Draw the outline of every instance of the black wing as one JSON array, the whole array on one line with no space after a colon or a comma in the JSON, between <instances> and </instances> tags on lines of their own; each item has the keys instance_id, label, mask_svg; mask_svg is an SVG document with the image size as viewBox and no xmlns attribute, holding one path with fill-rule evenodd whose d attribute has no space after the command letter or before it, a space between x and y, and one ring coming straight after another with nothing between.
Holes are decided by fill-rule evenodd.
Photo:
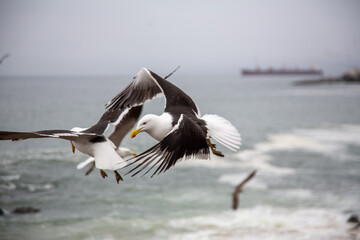
<instances>
[{"instance_id":1,"label":"black wing","mask_svg":"<svg viewBox=\"0 0 360 240\"><path fill-rule=\"evenodd\" d=\"M172 112L172 107L174 106L178 107L180 106L188 108L188 112L193 112L198 113L198 109L196 105L191 98L180 89L165 79L161 77L155 73L147 69L143 68L134 78L134 79L128 86L109 102L106 106L109 109L122 109L134 106L143 104L145 101L150 100L162 93L164 96L165 94L166 102L165 111Z\"/></svg>"},{"instance_id":2,"label":"black wing","mask_svg":"<svg viewBox=\"0 0 360 240\"><path fill-rule=\"evenodd\" d=\"M141 113L142 109L142 105L130 108L127 112L122 112L125 114L122 116L120 116L119 122L115 127L114 131L110 134L108 138L113 142L115 146L119 147L122 140L127 133L133 128L137 121Z\"/></svg>"},{"instance_id":3,"label":"black wing","mask_svg":"<svg viewBox=\"0 0 360 240\"><path fill-rule=\"evenodd\" d=\"M110 101L106 104L106 108L110 110L118 109L122 110L126 108L129 108L134 106L141 105L148 100L150 100L158 96L162 91L154 80L149 73L148 69L143 68L139 72L127 86L116 96Z\"/></svg>"},{"instance_id":4,"label":"black wing","mask_svg":"<svg viewBox=\"0 0 360 240\"><path fill-rule=\"evenodd\" d=\"M126 119L127 114L121 115L122 112L124 112L124 109L107 109L96 124L92 126L81 131L61 130L44 130L33 132L18 132L0 131L0 140L11 140L15 141L18 140L22 140L30 138L59 138L69 140L76 140L80 136L94 136L103 137L102 135L110 123L114 123L123 121L124 116ZM135 109L131 111L131 116L128 116L128 118L135 117L135 115L141 113L141 108L139 109ZM125 119L125 124L127 123Z\"/></svg>"},{"instance_id":5,"label":"black wing","mask_svg":"<svg viewBox=\"0 0 360 240\"><path fill-rule=\"evenodd\" d=\"M92 137L94 136L103 137L102 135L105 130L110 123L115 123L121 119L121 114L122 110L118 109L112 110L107 110L96 124L89 128L85 129L81 131L61 130L44 130L32 132L24 132L4 131L0 131L0 140L11 140L15 141L19 140L23 140L31 138L58 138L73 141L77 140L80 136L87 136ZM131 111L133 115L139 113L139 109ZM123 115L126 117L127 114Z\"/></svg>"},{"instance_id":6,"label":"black wing","mask_svg":"<svg viewBox=\"0 0 360 240\"><path fill-rule=\"evenodd\" d=\"M43 131L29 132L20 132L4 131L0 131L0 140L13 140L11 141L23 140L31 138L58 138L68 140L76 140L80 135L84 135L78 133L66 130L41 130Z\"/></svg>"},{"instance_id":7,"label":"black wing","mask_svg":"<svg viewBox=\"0 0 360 240\"><path fill-rule=\"evenodd\" d=\"M148 173L153 168L158 165L157 170L151 175L159 174L168 170L168 169L176 164L176 162L184 158L189 158L193 157L201 159L208 159L210 156L209 148L206 139L206 135L203 128L196 122L185 115L181 115L179 122L165 138L157 144L151 148L128 161L132 161L128 166L143 160L134 168L127 173L131 173L137 170L132 176L137 174L152 164L152 166L146 171L144 175Z\"/></svg>"},{"instance_id":8,"label":"black wing","mask_svg":"<svg viewBox=\"0 0 360 240\"><path fill-rule=\"evenodd\" d=\"M126 116L129 111L129 109L122 109L118 108L116 109L110 109L106 110L97 123L89 128L86 129L80 132L85 133L93 133L98 135L102 135L105 131L110 123L117 125L116 124L124 120L122 119ZM139 109L135 109L131 111L132 114L136 114L139 110ZM140 108L140 113L139 114L141 113L141 109Z\"/></svg>"},{"instance_id":9,"label":"black wing","mask_svg":"<svg viewBox=\"0 0 360 240\"><path fill-rule=\"evenodd\" d=\"M162 90L164 95L166 99L166 105L164 111L167 112L176 112L176 109L179 109L180 105L183 109L182 114L186 108L187 110L186 112L190 113L194 112L198 114L199 113L198 109L196 105L190 97L179 88L170 82L162 78L158 75L155 73L151 71L149 71L151 75L155 80Z\"/></svg>"}]
</instances>

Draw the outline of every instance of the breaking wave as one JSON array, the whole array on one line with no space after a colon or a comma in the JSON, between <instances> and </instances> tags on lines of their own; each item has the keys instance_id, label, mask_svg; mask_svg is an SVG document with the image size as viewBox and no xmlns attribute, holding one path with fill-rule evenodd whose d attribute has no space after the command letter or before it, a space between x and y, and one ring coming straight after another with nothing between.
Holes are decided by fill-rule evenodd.
<instances>
[{"instance_id":1,"label":"breaking wave","mask_svg":"<svg viewBox=\"0 0 360 240\"><path fill-rule=\"evenodd\" d=\"M287 133L272 134L268 136L267 140L256 144L252 149L248 149L241 151L237 154L237 158L241 160L240 165L255 168L262 171L262 172L276 174L291 174L295 172L295 169L276 166L272 165L270 162L273 158L272 153L280 151L303 151L315 153L340 160L357 160L358 158L350 154L347 150L349 145L360 145L360 126L356 125L343 125L336 127L309 129L296 129L291 132Z\"/></svg>"},{"instance_id":2,"label":"breaking wave","mask_svg":"<svg viewBox=\"0 0 360 240\"><path fill-rule=\"evenodd\" d=\"M266 206L257 206L257 207L246 209L241 209L235 212L226 212L213 215L193 217L173 220L168 223L169 227L177 229L179 233L171 238L175 240L186 239L248 239L297 239L301 240L314 239L342 239L350 236L347 231L349 227L346 223L346 216L339 212L327 209L296 209L274 208Z\"/></svg>"}]
</instances>

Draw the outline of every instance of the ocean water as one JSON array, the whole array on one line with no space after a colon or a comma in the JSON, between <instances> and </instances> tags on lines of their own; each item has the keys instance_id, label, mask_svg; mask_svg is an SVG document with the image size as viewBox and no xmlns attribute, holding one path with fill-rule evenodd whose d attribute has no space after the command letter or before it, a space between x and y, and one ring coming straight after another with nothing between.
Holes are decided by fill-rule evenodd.
<instances>
[{"instance_id":1,"label":"ocean water","mask_svg":"<svg viewBox=\"0 0 360 240\"><path fill-rule=\"evenodd\" d=\"M170 79L192 97L203 113L215 113L228 119L237 127L243 138L243 145L237 153L218 146L226 154L225 159L212 156L210 160L189 160L180 163L166 173L152 178L148 176L124 177L124 181L117 185L112 172L107 179L102 179L97 170L88 176L83 175L86 170L77 170L76 165L87 157L77 152L72 155L70 143L62 140L50 139L27 140L18 142L0 142L0 207L6 214L0 217L0 239L56 240L65 239L175 239L217 239L359 239L360 233L351 230L352 226L347 220L351 214L360 214L360 85L292 86L293 78L259 78L182 76L176 72ZM95 123L104 111L104 104L119 92L131 80L131 76L117 77L0 77L0 130L29 131L45 129L69 129L76 126L87 127ZM157 142L143 132L133 139L125 138L122 145L140 153ZM231 210L231 195L234 188L255 168L258 174L246 185L240 196L240 205L237 211ZM149 112L160 114L165 100L157 99L145 106L144 114ZM10 212L19 206L31 206L42 210L37 214L15 215Z\"/></svg>"}]
</instances>

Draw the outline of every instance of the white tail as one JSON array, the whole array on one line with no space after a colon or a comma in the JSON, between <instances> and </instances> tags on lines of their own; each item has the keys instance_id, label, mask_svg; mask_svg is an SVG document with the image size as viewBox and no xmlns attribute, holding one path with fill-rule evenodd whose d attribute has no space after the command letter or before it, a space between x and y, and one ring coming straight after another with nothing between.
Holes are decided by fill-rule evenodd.
<instances>
[{"instance_id":1,"label":"white tail","mask_svg":"<svg viewBox=\"0 0 360 240\"><path fill-rule=\"evenodd\" d=\"M227 120L217 115L207 114L200 118L203 119L206 123L208 130L208 137L214 139L221 144L230 149L234 151L236 151L240 148L241 142L241 137L239 133L235 127Z\"/></svg>"},{"instance_id":2,"label":"white tail","mask_svg":"<svg viewBox=\"0 0 360 240\"><path fill-rule=\"evenodd\" d=\"M77 165L77 169L82 169L83 168L94 161L94 158L91 157L86 160L82 162Z\"/></svg>"},{"instance_id":3,"label":"white tail","mask_svg":"<svg viewBox=\"0 0 360 240\"><path fill-rule=\"evenodd\" d=\"M125 167L127 163L124 159L120 157L118 153L116 152L115 147L110 141L106 141L106 142L95 143L94 146L94 155L96 167L99 169L110 170L114 170Z\"/></svg>"}]
</instances>

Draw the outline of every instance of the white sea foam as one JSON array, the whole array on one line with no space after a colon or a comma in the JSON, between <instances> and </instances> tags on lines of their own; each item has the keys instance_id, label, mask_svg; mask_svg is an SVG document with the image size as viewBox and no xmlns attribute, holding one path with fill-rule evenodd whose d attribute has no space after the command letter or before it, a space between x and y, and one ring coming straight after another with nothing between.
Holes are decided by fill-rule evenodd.
<instances>
[{"instance_id":1,"label":"white sea foam","mask_svg":"<svg viewBox=\"0 0 360 240\"><path fill-rule=\"evenodd\" d=\"M226 158L222 158L215 156L211 156L211 159L203 160L205 159L194 159L184 160L178 163L177 166L178 167L198 167L217 168L223 168L225 169L234 167L234 161L228 160Z\"/></svg>"},{"instance_id":2,"label":"white sea foam","mask_svg":"<svg viewBox=\"0 0 360 240\"><path fill-rule=\"evenodd\" d=\"M279 175L292 174L296 171L295 170L290 168L280 167L270 164L269 161L272 160L272 156L266 152L270 151L270 147L269 150L263 151L265 150L263 149L258 149L255 145L255 148L250 150L245 150L237 154L237 157L242 161L238 164L244 167L253 168L254 168L266 174L267 173L275 174Z\"/></svg>"},{"instance_id":3,"label":"white sea foam","mask_svg":"<svg viewBox=\"0 0 360 240\"><path fill-rule=\"evenodd\" d=\"M300 189L294 189L278 190L274 190L271 192L277 195L281 195L283 197L291 198L304 199L311 199L314 195L312 191L308 189L302 189L298 188Z\"/></svg>"},{"instance_id":4,"label":"white sea foam","mask_svg":"<svg viewBox=\"0 0 360 240\"><path fill-rule=\"evenodd\" d=\"M270 153L277 151L293 151L298 150L317 153L330 157L336 157L336 159L349 160L357 159L357 158L348 154L346 150L347 146L351 144L356 145L360 145L360 126L356 125L341 125L336 127L332 127L311 129L296 129L288 133L270 134L266 141L255 144L253 148L242 151L237 154L237 156L241 161L242 165L258 169L265 173L282 174L289 174L294 173L294 169L275 166L269 163L273 158Z\"/></svg>"},{"instance_id":5,"label":"white sea foam","mask_svg":"<svg viewBox=\"0 0 360 240\"><path fill-rule=\"evenodd\" d=\"M82 160L84 158L84 154L78 153L72 154L71 147L67 148L59 147L55 147L53 148L30 149L23 151L4 151L0 153L1 160L0 165L5 166L11 165L15 165L22 161L36 160L37 161L69 161L73 162Z\"/></svg>"},{"instance_id":6,"label":"white sea foam","mask_svg":"<svg viewBox=\"0 0 360 240\"><path fill-rule=\"evenodd\" d=\"M229 168L242 170L248 168L259 170L259 174L286 175L295 174L295 169L273 165L271 162L273 159L272 153L280 151L303 151L315 153L342 160L357 160L357 156L351 156L347 151L348 145L360 145L360 125L339 125L334 126L310 129L295 129L289 132L274 134L270 134L265 141L256 143L252 148L243 150L236 154L231 154L227 156L230 158L219 158L215 156L211 156L211 160L199 160L183 161L177 165L180 167L197 167L218 168L229 169ZM226 176L219 179L221 181L231 183L232 176ZM236 158L242 161L232 161ZM257 187L263 188L261 184Z\"/></svg>"},{"instance_id":7,"label":"white sea foam","mask_svg":"<svg viewBox=\"0 0 360 240\"><path fill-rule=\"evenodd\" d=\"M4 181L8 181L6 182L11 181L18 180L20 179L20 175L9 175L5 176L0 176L0 179Z\"/></svg>"},{"instance_id":8,"label":"white sea foam","mask_svg":"<svg viewBox=\"0 0 360 240\"><path fill-rule=\"evenodd\" d=\"M342 239L348 237L347 230L349 226L346 223L346 216L336 211L327 209L294 209L274 208L262 206L246 209L241 209L235 212L227 211L219 214L199 216L173 220L168 223L169 227L179 234L171 234L171 239L177 240L184 239L280 239L300 239L304 240L311 239Z\"/></svg>"},{"instance_id":9,"label":"white sea foam","mask_svg":"<svg viewBox=\"0 0 360 240\"><path fill-rule=\"evenodd\" d=\"M0 189L5 190L15 190L19 188L22 189L24 189L30 192L38 192L51 190L55 188L55 186L54 185L49 183L43 184L22 184L24 183L17 184L10 182L6 183L8 184L0 184Z\"/></svg>"},{"instance_id":10,"label":"white sea foam","mask_svg":"<svg viewBox=\"0 0 360 240\"><path fill-rule=\"evenodd\" d=\"M42 185L30 184L23 184L19 185L23 188L24 188L30 192L33 192L46 191L54 189L56 187L53 184L47 183Z\"/></svg>"},{"instance_id":11,"label":"white sea foam","mask_svg":"<svg viewBox=\"0 0 360 240\"><path fill-rule=\"evenodd\" d=\"M6 184L0 184L0 191L3 190L16 190L17 188L15 184L10 182Z\"/></svg>"},{"instance_id":12,"label":"white sea foam","mask_svg":"<svg viewBox=\"0 0 360 240\"><path fill-rule=\"evenodd\" d=\"M33 235L39 238L45 238L47 234L52 233L59 238L65 239L77 235L82 235L87 236L83 239L131 239L132 233L126 229L135 229L139 238L135 239L198 240L233 240L237 239L254 240L262 239L269 240L277 239L284 240L292 239L303 240L308 240L349 239L349 234L348 229L352 226L346 223L348 216L335 210L318 208L301 209L287 208L276 208L268 206L259 206L251 208L241 209L235 211L227 211L183 217L174 216L170 218L166 217L164 219L156 218L147 218L141 217L129 219L122 216L118 213L111 216L102 216L66 225L67 231L63 231L64 226L57 226L49 228L41 228L41 231L34 231Z\"/></svg>"},{"instance_id":13,"label":"white sea foam","mask_svg":"<svg viewBox=\"0 0 360 240\"><path fill-rule=\"evenodd\" d=\"M342 125L338 128L334 128L312 129L298 129L294 132L305 137L309 137L314 139L320 142L338 144L347 144L360 145L360 126L356 125Z\"/></svg>"}]
</instances>

